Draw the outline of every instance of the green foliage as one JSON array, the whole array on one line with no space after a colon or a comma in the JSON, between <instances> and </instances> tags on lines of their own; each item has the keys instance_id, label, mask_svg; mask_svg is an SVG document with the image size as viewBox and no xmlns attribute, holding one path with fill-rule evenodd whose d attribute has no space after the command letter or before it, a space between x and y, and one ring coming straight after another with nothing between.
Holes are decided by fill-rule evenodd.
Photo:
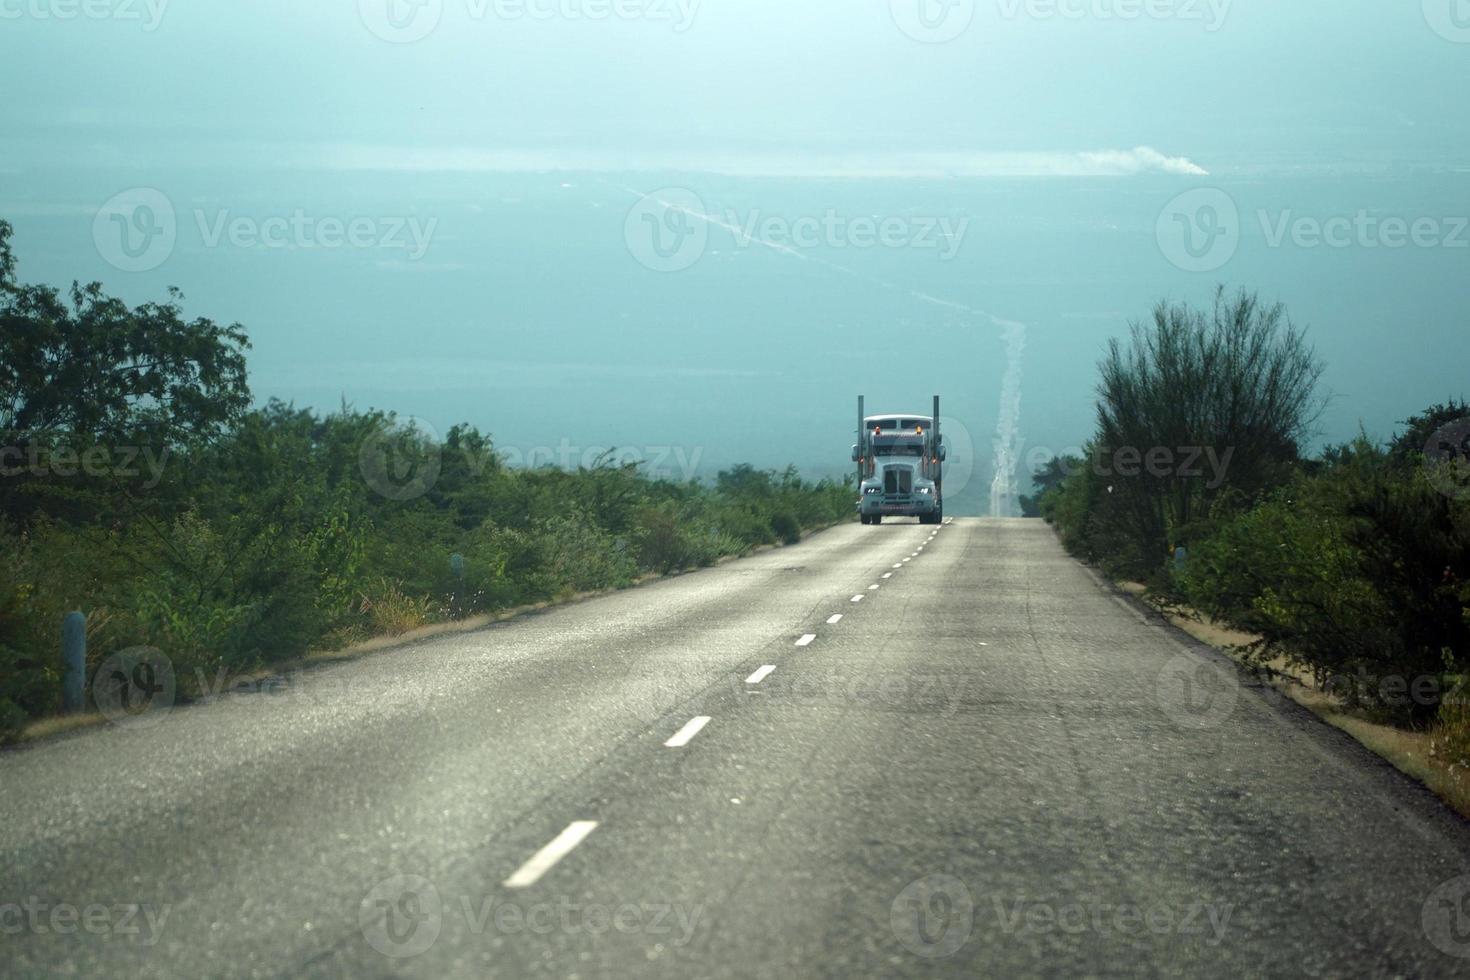
<instances>
[{"instance_id":1,"label":"green foliage","mask_svg":"<svg viewBox=\"0 0 1470 980\"><path fill-rule=\"evenodd\" d=\"M605 458L576 471L511 469L495 452L491 438L464 424L433 441L386 412L342 410L324 415L276 402L245 412L244 331L183 318L177 299L130 309L93 286L73 288L69 306L51 289L18 285L7 224L0 222L0 406L0 425L26 429L27 446L67 448L145 446L161 464L147 479L51 471L0 476L0 540L0 742L29 719L54 710L59 699L57 647L62 616L74 608L88 613L89 668L127 646L154 646L169 657L185 692L318 649L377 635L397 635L427 623L628 585L640 576L695 567L852 517L850 488L740 465L720 474L714 486L654 479Z\"/></svg>"},{"instance_id":2,"label":"green foliage","mask_svg":"<svg viewBox=\"0 0 1470 980\"><path fill-rule=\"evenodd\" d=\"M1098 424L1089 461L1095 473L1106 478L1108 489L1092 519L1132 541L1132 575L1148 578L1176 543L1189 539L1198 520L1214 511L1223 497L1258 498L1291 477L1298 455L1298 446L1322 408L1314 390L1323 368L1300 331L1291 324L1282 306L1267 306L1245 291L1228 298L1221 288L1208 310L1195 310L1183 304L1158 304L1149 323L1134 323L1128 345L1113 339L1100 365Z\"/></svg>"},{"instance_id":3,"label":"green foliage","mask_svg":"<svg viewBox=\"0 0 1470 980\"><path fill-rule=\"evenodd\" d=\"M801 539L801 528L795 516L788 511L779 511L771 516L771 528L781 542L788 545L798 543Z\"/></svg>"},{"instance_id":4,"label":"green foliage","mask_svg":"<svg viewBox=\"0 0 1470 980\"><path fill-rule=\"evenodd\" d=\"M1178 582L1185 597L1198 608L1226 622L1264 637L1259 656L1280 655L1313 671L1321 683L1349 700L1399 722L1416 723L1431 719L1470 650L1466 611L1470 598L1470 505L1436 490L1421 466L1401 465L1362 438L1337 452L1335 461L1312 477L1302 477L1262 505L1228 520L1194 549Z\"/></svg>"},{"instance_id":5,"label":"green foliage","mask_svg":"<svg viewBox=\"0 0 1470 980\"><path fill-rule=\"evenodd\" d=\"M244 355L249 343L239 324L223 327L203 318L185 319L178 290L170 290L168 301L132 307L103 293L100 284L73 284L65 299L54 287L20 284L15 278L15 260L9 244L11 225L0 221L0 428L7 452L45 461L45 465L17 466L0 485L0 511L16 520L28 519L40 510L54 514L57 490L74 489L78 458L91 450L107 460L110 482L136 484L141 477L131 465L115 465L125 452L165 452L182 440L209 438L225 430L250 404Z\"/></svg>"},{"instance_id":6,"label":"green foliage","mask_svg":"<svg viewBox=\"0 0 1470 980\"><path fill-rule=\"evenodd\" d=\"M1264 307L1246 293L1229 300L1220 292L1211 311L1160 304L1149 326L1135 325L1128 347L1114 341L1102 363L1098 427L1084 461L1052 460L1036 474L1035 511L1055 525L1067 550L1117 576L1140 579L1229 625L1262 637L1251 653L1262 662L1279 658L1313 672L1321 685L1377 716L1402 724L1424 724L1445 713L1445 692L1464 683L1470 653L1470 471L1465 404L1451 400L1414 416L1385 449L1363 437L1325 450L1319 460L1299 460L1298 446L1320 405L1313 392L1322 367L1280 307ZM1229 454L1229 467L1213 482L1175 471L1122 473L1117 465L1119 449L1146 455L1153 447L1201 447ZM1173 547L1187 545L1187 560L1179 570L1171 562ZM1437 458L1423 456L1432 441Z\"/></svg>"}]
</instances>

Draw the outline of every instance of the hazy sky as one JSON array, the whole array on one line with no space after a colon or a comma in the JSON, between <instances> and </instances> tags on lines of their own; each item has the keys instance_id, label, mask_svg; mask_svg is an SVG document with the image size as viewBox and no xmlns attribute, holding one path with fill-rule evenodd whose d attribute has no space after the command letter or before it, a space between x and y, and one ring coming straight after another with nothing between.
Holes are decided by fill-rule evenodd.
<instances>
[{"instance_id":1,"label":"hazy sky","mask_svg":"<svg viewBox=\"0 0 1470 980\"><path fill-rule=\"evenodd\" d=\"M735 166L752 158L799 169L811 157L853 153L863 158L987 152L1068 154L1149 146L1212 169L1464 162L1470 145L1470 117L1463 104L1470 48L1434 32L1436 4L1450 35L1465 0L1324 0L575 0L215 0L57 0L0 0L0 78L8 95L0 114L7 162L63 159L83 147L95 163L153 157L206 164L231 160L432 165L471 149L483 160L536 162L575 149L569 160L697 161ZM924 43L909 35L945 37L969 24L947 43ZM925 10L938 33L925 33Z\"/></svg>"},{"instance_id":2,"label":"hazy sky","mask_svg":"<svg viewBox=\"0 0 1470 980\"><path fill-rule=\"evenodd\" d=\"M15 223L23 278L56 283L93 278L135 303L182 285L192 313L243 322L251 334L254 391L328 409L342 399L419 416L439 428L468 419L509 445L680 445L715 466L737 460L844 469L853 395L865 390L873 407L913 411L939 390L968 433L978 481L1020 466L1034 448L1066 449L1091 432L1093 368L1104 343L1161 297L1204 300L1218 281L1260 289L1313 328L1335 398L1322 437L1347 439L1361 422L1377 435L1428 402L1465 394L1470 238L1456 224L1470 213L1470 0L301 0L0 0L0 216ZM702 249L687 269L637 238L693 216ZM130 257L116 238L167 211L173 222L160 250ZM1427 245L1387 247L1361 221L1433 222ZM862 245L863 223L897 222L895 246ZM343 224L367 219L362 245L342 247ZM1310 236L1335 222L1348 244L1328 247ZM764 416L801 420L782 432L758 427Z\"/></svg>"}]
</instances>

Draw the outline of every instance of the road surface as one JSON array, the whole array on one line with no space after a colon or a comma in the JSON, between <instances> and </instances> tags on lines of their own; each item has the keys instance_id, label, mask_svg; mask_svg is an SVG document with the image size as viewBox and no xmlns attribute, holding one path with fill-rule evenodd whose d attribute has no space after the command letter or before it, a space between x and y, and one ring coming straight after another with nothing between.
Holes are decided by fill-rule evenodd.
<instances>
[{"instance_id":1,"label":"road surface","mask_svg":"<svg viewBox=\"0 0 1470 980\"><path fill-rule=\"evenodd\" d=\"M0 754L0 938L5 976L599 977L1445 976L1470 974L1470 830L1426 793L1340 735L1132 608L1065 555L1041 522L959 519L938 529L907 523L838 527L794 546L464 634L445 636Z\"/></svg>"}]
</instances>

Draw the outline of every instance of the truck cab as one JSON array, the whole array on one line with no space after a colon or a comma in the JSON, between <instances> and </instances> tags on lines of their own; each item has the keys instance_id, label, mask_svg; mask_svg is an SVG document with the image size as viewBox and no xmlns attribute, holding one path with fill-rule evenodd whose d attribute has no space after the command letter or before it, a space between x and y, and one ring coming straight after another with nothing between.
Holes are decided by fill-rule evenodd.
<instances>
[{"instance_id":1,"label":"truck cab","mask_svg":"<svg viewBox=\"0 0 1470 980\"><path fill-rule=\"evenodd\" d=\"M880 524L884 517L916 517L924 524L938 524L943 518L942 468L946 452L934 422L938 412L936 399L936 416L908 414L861 416L860 442L852 448L852 458L858 465L859 498L857 505L862 524Z\"/></svg>"}]
</instances>

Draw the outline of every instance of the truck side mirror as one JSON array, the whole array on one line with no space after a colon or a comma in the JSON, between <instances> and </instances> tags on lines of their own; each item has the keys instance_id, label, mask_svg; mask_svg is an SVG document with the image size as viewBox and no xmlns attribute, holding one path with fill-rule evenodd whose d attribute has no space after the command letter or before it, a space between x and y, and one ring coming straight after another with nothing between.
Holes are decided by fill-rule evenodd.
<instances>
[{"instance_id":1,"label":"truck side mirror","mask_svg":"<svg viewBox=\"0 0 1470 980\"><path fill-rule=\"evenodd\" d=\"M856 462L860 460L860 447L857 445L853 445L851 451L851 461Z\"/></svg>"},{"instance_id":2,"label":"truck side mirror","mask_svg":"<svg viewBox=\"0 0 1470 980\"><path fill-rule=\"evenodd\" d=\"M938 449L938 457L941 462L947 459L947 447L941 444Z\"/></svg>"}]
</instances>

